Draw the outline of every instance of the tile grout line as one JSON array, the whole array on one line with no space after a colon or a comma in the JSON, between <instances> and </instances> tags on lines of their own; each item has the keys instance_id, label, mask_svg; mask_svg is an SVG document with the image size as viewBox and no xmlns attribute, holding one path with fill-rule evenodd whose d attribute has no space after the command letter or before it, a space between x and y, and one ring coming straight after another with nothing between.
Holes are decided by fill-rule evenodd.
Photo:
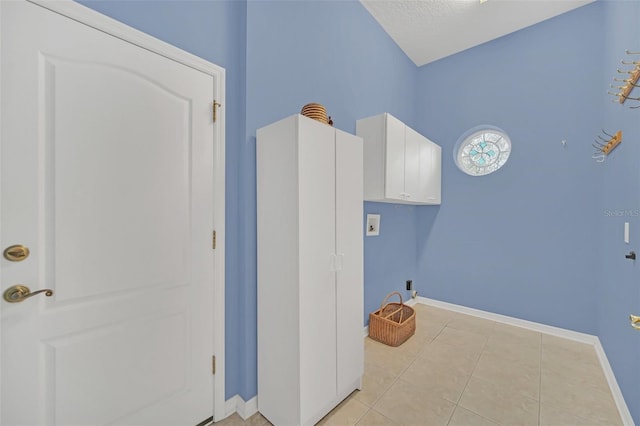
<instances>
[{"instance_id":1,"label":"tile grout line","mask_svg":"<svg viewBox=\"0 0 640 426\"><path fill-rule=\"evenodd\" d=\"M443 325L439 332L432 338L427 342L425 342L422 348L413 355L410 363L408 363L406 367L398 373L390 385L369 405L362 403L369 407L369 411L373 409L375 411L375 406L382 398L397 382L406 371L418 360L419 356L427 345L432 343L443 331L447 326L451 319L448 319ZM381 413L380 414L384 417L388 419L388 417ZM389 419L391 421L395 424L395 420ZM376 410L377 414L379 412Z\"/></svg>"},{"instance_id":2,"label":"tile grout line","mask_svg":"<svg viewBox=\"0 0 640 426\"><path fill-rule=\"evenodd\" d=\"M467 384L471 377L470 374L469 378L456 402L454 403L454 407L452 411L447 420L447 426L449 425L458 407L458 403L462 396L462 394L466 388ZM432 342L436 340L438 336L440 336L443 332L449 325L453 321L450 317L440 330L438 334L432 339ZM476 359L476 366L479 361L480 357L479 356L477 361ZM448 401L446 398L441 398L447 401ZM451 328L455 330L452 326ZM484 344L483 349L484 351ZM475 364L474 369L475 371ZM486 345L486 340L485 343Z\"/></svg>"},{"instance_id":3,"label":"tile grout line","mask_svg":"<svg viewBox=\"0 0 640 426\"><path fill-rule=\"evenodd\" d=\"M459 407L470 412L479 416L486 419L485 417L466 408L459 405L463 395L467 388L470 381L485 350L490 336L494 334L495 328L496 323L494 322L492 330L490 334L486 339L480 352L473 368L457 401L454 410L449 419L447 426L450 423L457 408ZM495 423L497 423L490 419L487 419Z\"/></svg>"},{"instance_id":4,"label":"tile grout line","mask_svg":"<svg viewBox=\"0 0 640 426\"><path fill-rule=\"evenodd\" d=\"M454 403L454 408L451 413L447 421L447 426L449 425L458 407L458 402L460 399L464 390L464 388L458 399L459 400ZM449 319L444 325L441 329L439 333L434 337L432 341L435 341L438 336L442 333L451 321L451 319ZM466 384L465 382L465 389L468 382L468 379ZM442 398L446 400L448 399L444 398ZM474 368L475 370L475 365Z\"/></svg>"},{"instance_id":5,"label":"tile grout line","mask_svg":"<svg viewBox=\"0 0 640 426\"><path fill-rule=\"evenodd\" d=\"M359 402L367 407L367 410L354 421L353 424L355 426L367 415L372 408L367 406L367 405L357 400L355 401Z\"/></svg>"},{"instance_id":6,"label":"tile grout line","mask_svg":"<svg viewBox=\"0 0 640 426\"><path fill-rule=\"evenodd\" d=\"M421 351L418 351L416 355L412 355L412 360L408 363L406 367L401 370L395 377L391 383L381 394L376 397L370 405L365 403L361 401L365 406L369 407L369 410L374 409L374 407L379 401L393 386L400 378L416 361ZM426 346L426 342L424 346Z\"/></svg>"},{"instance_id":7,"label":"tile grout line","mask_svg":"<svg viewBox=\"0 0 640 426\"><path fill-rule=\"evenodd\" d=\"M354 396L353 399L365 406L367 409L362 415L357 418L353 424L355 426L370 412L373 410L378 414L381 415L392 422L394 421L378 411L374 408L377 403L393 386L398 380L403 373L416 361L421 350L419 350L416 355L411 355L412 359L405 368L400 371L395 377L388 387L370 403L367 403L358 399L358 398ZM369 339L368 335L366 338ZM431 342L427 342L426 344Z\"/></svg>"}]
</instances>

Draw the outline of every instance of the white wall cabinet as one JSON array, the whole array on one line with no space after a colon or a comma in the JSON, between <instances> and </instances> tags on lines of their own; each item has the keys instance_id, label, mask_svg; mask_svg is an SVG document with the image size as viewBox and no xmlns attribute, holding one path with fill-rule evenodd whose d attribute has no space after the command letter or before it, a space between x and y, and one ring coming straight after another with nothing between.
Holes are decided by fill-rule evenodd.
<instances>
[{"instance_id":1,"label":"white wall cabinet","mask_svg":"<svg viewBox=\"0 0 640 426\"><path fill-rule=\"evenodd\" d=\"M363 317L363 139L300 115L294 115L258 130L257 136L258 326L258 410L275 425L313 425L361 384L364 356Z\"/></svg>"},{"instance_id":2,"label":"white wall cabinet","mask_svg":"<svg viewBox=\"0 0 640 426\"><path fill-rule=\"evenodd\" d=\"M385 113L359 120L356 124L356 133L364 139L364 200L382 202L412 204L441 204L441 147L406 125L390 114Z\"/></svg>"}]
</instances>

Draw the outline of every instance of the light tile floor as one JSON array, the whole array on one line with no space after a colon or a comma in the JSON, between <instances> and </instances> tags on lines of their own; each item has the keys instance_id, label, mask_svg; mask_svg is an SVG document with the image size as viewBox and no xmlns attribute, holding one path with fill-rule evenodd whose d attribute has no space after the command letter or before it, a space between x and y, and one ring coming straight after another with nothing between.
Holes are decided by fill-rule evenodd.
<instances>
[{"instance_id":1,"label":"light tile floor","mask_svg":"<svg viewBox=\"0 0 640 426\"><path fill-rule=\"evenodd\" d=\"M401 346L393 348L366 338L365 343L365 371L363 389L352 394L321 421L318 425L400 425L415 426L447 425L452 426L489 425L518 426L522 425L567 426L623 425L595 351L592 346L417 303L416 308L417 329L415 335ZM258 413L244 422L236 413L217 425L268 425L268 421Z\"/></svg>"}]
</instances>

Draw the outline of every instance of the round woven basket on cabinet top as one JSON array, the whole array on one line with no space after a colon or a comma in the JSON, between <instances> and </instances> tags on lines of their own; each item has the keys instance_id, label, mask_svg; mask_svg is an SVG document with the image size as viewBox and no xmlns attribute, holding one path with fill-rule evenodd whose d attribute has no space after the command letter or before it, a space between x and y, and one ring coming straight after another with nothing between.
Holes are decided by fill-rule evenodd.
<instances>
[{"instance_id":1,"label":"round woven basket on cabinet top","mask_svg":"<svg viewBox=\"0 0 640 426\"><path fill-rule=\"evenodd\" d=\"M305 116L321 122L328 125L329 122L327 114L326 109L323 105L316 103L309 103L304 106L301 110L301 114Z\"/></svg>"}]
</instances>

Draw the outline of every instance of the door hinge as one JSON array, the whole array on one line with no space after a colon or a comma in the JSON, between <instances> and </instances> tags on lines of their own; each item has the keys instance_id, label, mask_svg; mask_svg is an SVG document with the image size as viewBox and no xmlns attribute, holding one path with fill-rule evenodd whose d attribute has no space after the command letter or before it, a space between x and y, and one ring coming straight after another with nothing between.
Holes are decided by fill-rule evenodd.
<instances>
[{"instance_id":1,"label":"door hinge","mask_svg":"<svg viewBox=\"0 0 640 426\"><path fill-rule=\"evenodd\" d=\"M216 375L216 357L214 354L212 357L212 374Z\"/></svg>"},{"instance_id":2,"label":"door hinge","mask_svg":"<svg viewBox=\"0 0 640 426\"><path fill-rule=\"evenodd\" d=\"M213 102L213 113L212 117L214 124L217 120L217 108L222 106L221 103L220 103L215 100Z\"/></svg>"},{"instance_id":3,"label":"door hinge","mask_svg":"<svg viewBox=\"0 0 640 426\"><path fill-rule=\"evenodd\" d=\"M215 229L212 234L212 248L215 249L216 249L216 239L217 237Z\"/></svg>"}]
</instances>

